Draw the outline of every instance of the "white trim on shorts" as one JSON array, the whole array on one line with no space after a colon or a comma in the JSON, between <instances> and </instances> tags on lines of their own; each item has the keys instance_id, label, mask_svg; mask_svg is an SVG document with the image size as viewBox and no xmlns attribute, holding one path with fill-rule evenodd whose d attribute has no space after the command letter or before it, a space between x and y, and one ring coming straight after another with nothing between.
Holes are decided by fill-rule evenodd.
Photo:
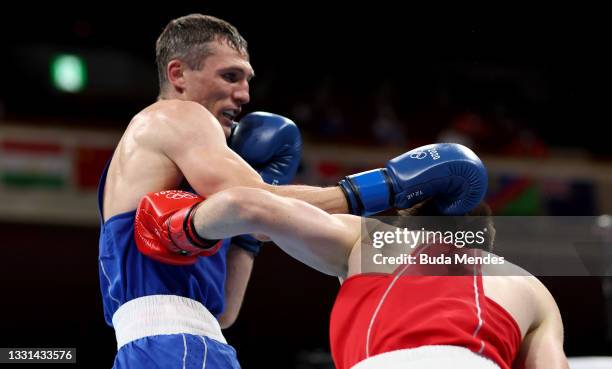
<instances>
[{"instance_id":1,"label":"white trim on shorts","mask_svg":"<svg viewBox=\"0 0 612 369\"><path fill-rule=\"evenodd\" d=\"M217 320L204 305L197 301L185 297L173 295L152 295L137 298L129 301L120 306L113 316L112 321L116 336L118 349L130 342L148 336L175 334L189 334L208 337L225 344L227 343Z\"/></svg>"},{"instance_id":2,"label":"white trim on shorts","mask_svg":"<svg viewBox=\"0 0 612 369\"><path fill-rule=\"evenodd\" d=\"M500 369L500 367L493 361L475 353L464 347L445 345L431 345L410 349L405 349L388 352L368 357L350 368L353 369L403 369L407 368L414 369Z\"/></svg>"}]
</instances>

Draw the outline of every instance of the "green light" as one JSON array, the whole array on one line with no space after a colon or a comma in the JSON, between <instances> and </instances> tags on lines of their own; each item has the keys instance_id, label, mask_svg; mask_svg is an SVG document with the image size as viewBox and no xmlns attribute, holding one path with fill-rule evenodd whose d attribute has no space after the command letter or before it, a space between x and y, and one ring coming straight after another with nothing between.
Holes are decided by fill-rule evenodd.
<instances>
[{"instance_id":1,"label":"green light","mask_svg":"<svg viewBox=\"0 0 612 369\"><path fill-rule=\"evenodd\" d=\"M60 91L74 93L80 92L84 88L87 81L87 67L84 60L79 56L68 54L60 54L52 58L50 65L51 81L54 87Z\"/></svg>"}]
</instances>

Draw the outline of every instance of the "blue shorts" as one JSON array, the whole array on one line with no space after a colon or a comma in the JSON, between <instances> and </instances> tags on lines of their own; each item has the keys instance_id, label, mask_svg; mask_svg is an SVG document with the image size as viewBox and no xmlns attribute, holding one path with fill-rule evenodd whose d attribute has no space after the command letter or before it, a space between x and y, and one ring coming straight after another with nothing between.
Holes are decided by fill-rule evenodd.
<instances>
[{"instance_id":1,"label":"blue shorts","mask_svg":"<svg viewBox=\"0 0 612 369\"><path fill-rule=\"evenodd\" d=\"M217 341L208 337L189 334L170 334L144 337L130 342L122 346L117 353L113 367L115 369L133 369L137 368L150 369L174 368L183 369L240 369L235 349L229 345Z\"/></svg>"}]
</instances>

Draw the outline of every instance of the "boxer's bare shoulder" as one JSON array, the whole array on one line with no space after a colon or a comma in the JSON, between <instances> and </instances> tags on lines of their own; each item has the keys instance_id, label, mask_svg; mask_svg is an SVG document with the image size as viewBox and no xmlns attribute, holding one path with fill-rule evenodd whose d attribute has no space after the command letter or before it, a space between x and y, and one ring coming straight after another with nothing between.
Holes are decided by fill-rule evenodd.
<instances>
[{"instance_id":1,"label":"boxer's bare shoulder","mask_svg":"<svg viewBox=\"0 0 612 369\"><path fill-rule=\"evenodd\" d=\"M519 266L506 261L503 265L487 266L482 269L489 275L483 276L483 283L485 295L506 309L513 317L519 326L523 338L540 325L545 318L551 314L556 313L558 316L558 309L554 299L548 290L540 280Z\"/></svg>"},{"instance_id":2,"label":"boxer's bare shoulder","mask_svg":"<svg viewBox=\"0 0 612 369\"><path fill-rule=\"evenodd\" d=\"M225 136L221 123L205 108L196 102L177 100L160 100L137 113L129 124L117 147L109 168L105 191L104 208L104 218L107 219L114 215L134 209L139 200L144 194L171 188L177 188L186 175L184 170L197 165L201 166L203 158L212 158L211 152L226 152ZM199 162L192 165L184 164L186 156L195 155Z\"/></svg>"},{"instance_id":3,"label":"boxer's bare shoulder","mask_svg":"<svg viewBox=\"0 0 612 369\"><path fill-rule=\"evenodd\" d=\"M131 136L141 144L151 148L165 150L172 149L175 144L183 147L190 144L201 144L210 140L224 142L225 138L220 123L206 108L196 102L177 100L160 100L141 111L131 121L126 132L126 136Z\"/></svg>"},{"instance_id":4,"label":"boxer's bare shoulder","mask_svg":"<svg viewBox=\"0 0 612 369\"><path fill-rule=\"evenodd\" d=\"M162 100L149 106L134 116L125 131L116 149L108 171L104 200L104 216L105 220L117 214L133 210L141 197L146 193L177 187L183 179L183 175L168 153L178 147L195 145L198 140L206 141L206 133L198 132L197 126L209 127L199 130L211 132L215 136L224 134L220 127L212 127L213 121L209 112L197 103L175 100Z\"/></svg>"}]
</instances>

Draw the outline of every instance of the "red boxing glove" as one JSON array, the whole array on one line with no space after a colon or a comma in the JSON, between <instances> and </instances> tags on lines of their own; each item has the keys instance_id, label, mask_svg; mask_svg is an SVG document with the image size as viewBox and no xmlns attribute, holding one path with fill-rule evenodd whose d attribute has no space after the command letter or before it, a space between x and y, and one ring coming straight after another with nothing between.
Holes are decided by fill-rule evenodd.
<instances>
[{"instance_id":1,"label":"red boxing glove","mask_svg":"<svg viewBox=\"0 0 612 369\"><path fill-rule=\"evenodd\" d=\"M198 256L209 256L215 254L221 246L221 240L205 240L197 234L193 223L196 207L206 199L193 193L177 190L169 190L147 194L140 200L135 217L134 234L136 244L140 252L160 262L175 265L190 265L195 263Z\"/></svg>"}]
</instances>

